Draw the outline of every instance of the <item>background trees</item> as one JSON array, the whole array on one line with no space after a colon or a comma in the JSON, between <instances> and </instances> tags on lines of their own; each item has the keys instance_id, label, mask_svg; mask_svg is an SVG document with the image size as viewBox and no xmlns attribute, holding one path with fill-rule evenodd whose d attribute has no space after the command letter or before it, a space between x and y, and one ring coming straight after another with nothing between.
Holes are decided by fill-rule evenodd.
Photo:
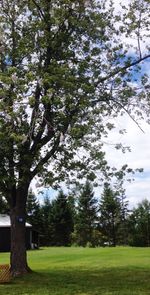
<instances>
[{"instance_id":1,"label":"background trees","mask_svg":"<svg viewBox=\"0 0 150 295\"><path fill-rule=\"evenodd\" d=\"M40 206L39 202L37 198L33 192L34 191L30 190L28 195L27 202L27 209L26 207L27 213L27 221L32 224L33 228L38 229L40 232L41 226L41 213Z\"/></svg>"},{"instance_id":2,"label":"background trees","mask_svg":"<svg viewBox=\"0 0 150 295\"><path fill-rule=\"evenodd\" d=\"M88 180L82 189L79 194L77 202L77 211L75 227L75 236L74 238L76 243L80 246L86 246L87 244L94 245L93 237L94 231L96 227L97 215L97 200L94 196L94 194L93 189L91 184Z\"/></svg>"},{"instance_id":3,"label":"background trees","mask_svg":"<svg viewBox=\"0 0 150 295\"><path fill-rule=\"evenodd\" d=\"M60 191L57 197L54 201L52 201L49 220L51 231L51 245L62 246L70 246L71 244L71 234L73 231L74 226L72 213L68 202L67 197L62 191Z\"/></svg>"},{"instance_id":4,"label":"background trees","mask_svg":"<svg viewBox=\"0 0 150 295\"><path fill-rule=\"evenodd\" d=\"M100 231L103 233L104 237L105 240L108 241L109 245L111 245L116 246L117 240L117 231L120 223L121 211L121 205L117 196L115 192L113 191L108 183L105 183L104 188L104 189L100 202L99 210L100 212L100 216L99 221Z\"/></svg>"},{"instance_id":5,"label":"background trees","mask_svg":"<svg viewBox=\"0 0 150 295\"><path fill-rule=\"evenodd\" d=\"M51 231L50 216L52 205L50 200L47 195L46 197L45 195L44 200L44 201L41 206L41 219L40 230L39 230L41 238L41 245L49 246L51 242Z\"/></svg>"},{"instance_id":6,"label":"background trees","mask_svg":"<svg viewBox=\"0 0 150 295\"><path fill-rule=\"evenodd\" d=\"M140 203L139 203L137 207L133 209L132 213L129 218L129 222L128 224L129 228L130 240L129 241L132 246L150 246L150 202L146 199L145 199Z\"/></svg>"},{"instance_id":7,"label":"background trees","mask_svg":"<svg viewBox=\"0 0 150 295\"><path fill-rule=\"evenodd\" d=\"M150 203L146 198L134 208L131 211L130 205L125 196L125 190L123 195L118 191L106 182L100 199L95 198L93 188L91 183L88 180L83 187L77 190L73 189L73 191L66 194L59 190L57 197L51 200L47 195L40 204L37 200L36 196L30 191L27 204L27 219L39 233L40 239L40 246L69 246L73 245L86 247L109 246L123 245L140 246L150 246ZM9 213L5 209L6 204L0 206L0 213Z\"/></svg>"}]
</instances>

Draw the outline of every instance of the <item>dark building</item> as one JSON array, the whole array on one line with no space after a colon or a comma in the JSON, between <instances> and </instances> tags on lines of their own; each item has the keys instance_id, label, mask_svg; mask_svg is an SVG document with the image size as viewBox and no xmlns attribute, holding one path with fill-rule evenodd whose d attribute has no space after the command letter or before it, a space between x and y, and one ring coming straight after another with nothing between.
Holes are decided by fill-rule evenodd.
<instances>
[{"instance_id":1,"label":"dark building","mask_svg":"<svg viewBox=\"0 0 150 295\"><path fill-rule=\"evenodd\" d=\"M0 214L0 252L9 252L10 250L11 243L10 224L10 217L7 215ZM38 238L39 240L38 234L39 233L34 230L33 231L32 225L28 223L26 223L26 248L27 250L31 249L38 248L39 243Z\"/></svg>"}]
</instances>

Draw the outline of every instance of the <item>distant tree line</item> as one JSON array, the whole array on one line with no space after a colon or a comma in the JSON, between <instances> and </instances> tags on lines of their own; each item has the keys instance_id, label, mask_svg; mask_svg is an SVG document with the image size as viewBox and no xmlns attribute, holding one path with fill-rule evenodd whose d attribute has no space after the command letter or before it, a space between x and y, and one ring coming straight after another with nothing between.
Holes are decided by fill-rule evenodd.
<instances>
[{"instance_id":1,"label":"distant tree line","mask_svg":"<svg viewBox=\"0 0 150 295\"><path fill-rule=\"evenodd\" d=\"M47 196L46 196L41 204L32 191L29 192L27 206L27 219L39 233L41 246L69 246L73 245L86 247L87 246L91 247L124 245L139 246L150 246L150 203L146 198L134 208L129 211L129 205L123 190L119 191L113 189L110 184L105 183L100 200L95 198L93 188L91 183L87 181L80 191L73 191L67 195L60 189L56 198L52 200ZM8 209L7 204L4 199L0 196L0 214L8 214Z\"/></svg>"}]
</instances>

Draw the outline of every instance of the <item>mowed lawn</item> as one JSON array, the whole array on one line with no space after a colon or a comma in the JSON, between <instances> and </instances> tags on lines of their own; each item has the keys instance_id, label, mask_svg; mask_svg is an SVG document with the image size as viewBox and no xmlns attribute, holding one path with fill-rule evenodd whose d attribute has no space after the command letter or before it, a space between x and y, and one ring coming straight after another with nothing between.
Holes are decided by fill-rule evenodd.
<instances>
[{"instance_id":1,"label":"mowed lawn","mask_svg":"<svg viewBox=\"0 0 150 295\"><path fill-rule=\"evenodd\" d=\"M8 284L0 284L0 295L5 295L9 294L14 295L68 295L132 295L130 294L139 295L150 294L150 248L133 248L127 247L105 248L66 248L62 247L58 248L44 248L40 250L32 251L28 251L28 259L30 267L32 268L34 272L21 278L17 278ZM9 255L5 253L0 255L0 262L1 264L9 262Z\"/></svg>"}]
</instances>

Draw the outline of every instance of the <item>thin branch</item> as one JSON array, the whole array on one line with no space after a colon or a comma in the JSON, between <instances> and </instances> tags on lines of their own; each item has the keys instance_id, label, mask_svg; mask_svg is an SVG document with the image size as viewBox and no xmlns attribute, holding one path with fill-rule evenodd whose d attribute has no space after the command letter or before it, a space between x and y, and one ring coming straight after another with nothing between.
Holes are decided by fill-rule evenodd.
<instances>
[{"instance_id":1,"label":"thin branch","mask_svg":"<svg viewBox=\"0 0 150 295\"><path fill-rule=\"evenodd\" d=\"M45 16L40 6L39 6L35 0L32 0L32 1L34 4L38 9L40 14L45 21L46 21Z\"/></svg>"},{"instance_id":2,"label":"thin branch","mask_svg":"<svg viewBox=\"0 0 150 295\"><path fill-rule=\"evenodd\" d=\"M114 102L120 106L130 118L138 127L144 134L145 132L144 131L138 123L129 112L120 102L112 100L114 101L112 102Z\"/></svg>"},{"instance_id":3,"label":"thin branch","mask_svg":"<svg viewBox=\"0 0 150 295\"><path fill-rule=\"evenodd\" d=\"M94 83L95 88L96 87L100 84L98 83L102 83L118 74L119 73L124 71L136 65L149 58L150 58L150 54L147 55L142 58L138 58L140 59L136 60L130 64L127 65L119 68L113 71L108 75L99 79L98 82Z\"/></svg>"},{"instance_id":4,"label":"thin branch","mask_svg":"<svg viewBox=\"0 0 150 295\"><path fill-rule=\"evenodd\" d=\"M145 132L141 127L138 122L134 119L128 111L129 110L126 110L123 106L123 109L131 119L144 134L145 134Z\"/></svg>"},{"instance_id":5,"label":"thin branch","mask_svg":"<svg viewBox=\"0 0 150 295\"><path fill-rule=\"evenodd\" d=\"M119 101L114 100L114 98L112 96L112 89L113 91L112 86L111 84L110 94L110 98L109 96L108 100L96 99L98 100L92 101L91 107L92 105L92 107L94 106L99 102L103 102L107 104L109 107L110 109L111 107L109 102L111 101L116 104L120 106L119 107L125 111L125 112L138 127L143 133L145 133L144 131L138 123L129 112Z\"/></svg>"}]
</instances>

